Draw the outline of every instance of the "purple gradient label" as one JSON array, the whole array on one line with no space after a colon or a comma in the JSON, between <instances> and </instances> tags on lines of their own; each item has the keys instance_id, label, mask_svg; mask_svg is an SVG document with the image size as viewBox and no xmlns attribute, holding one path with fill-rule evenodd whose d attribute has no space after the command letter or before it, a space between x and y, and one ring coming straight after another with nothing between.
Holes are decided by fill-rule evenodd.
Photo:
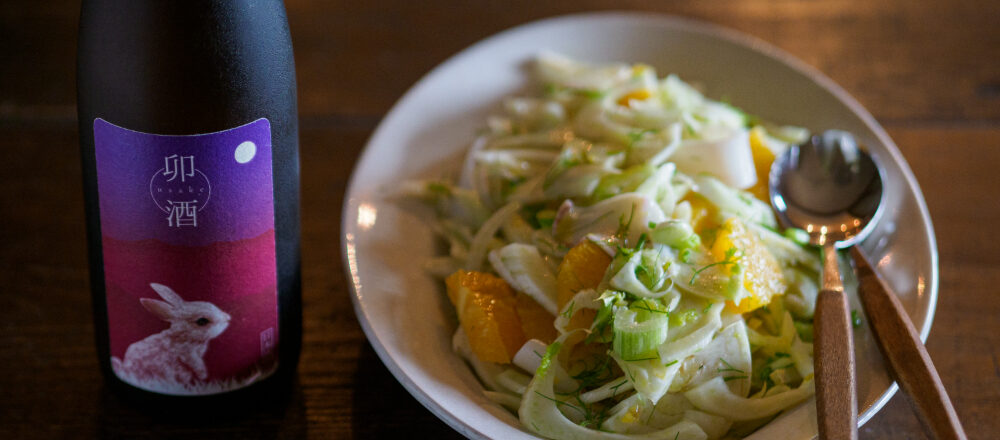
<instances>
[{"instance_id":1,"label":"purple gradient label","mask_svg":"<svg viewBox=\"0 0 1000 440\"><path fill-rule=\"evenodd\" d=\"M221 132L180 136L140 133L97 119L94 123L100 213L112 367L119 378L137 387L164 394L193 395L220 393L245 386L271 375L277 366L277 295L270 121L263 119Z\"/></svg>"}]
</instances>

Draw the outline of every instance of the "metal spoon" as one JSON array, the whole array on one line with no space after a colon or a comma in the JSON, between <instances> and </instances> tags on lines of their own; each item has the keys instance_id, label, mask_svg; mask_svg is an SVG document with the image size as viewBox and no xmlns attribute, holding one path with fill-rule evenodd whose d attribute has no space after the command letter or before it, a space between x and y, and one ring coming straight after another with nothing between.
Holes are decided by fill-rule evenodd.
<instances>
[{"instance_id":1,"label":"metal spoon","mask_svg":"<svg viewBox=\"0 0 1000 440\"><path fill-rule=\"evenodd\" d=\"M811 138L806 144L791 147L774 162L770 174L770 199L782 224L807 230L812 243L823 247L823 287L818 297L814 316L816 391L819 435L821 439L857 439L857 405L853 340L847 304L837 262L836 249L852 247L870 233L882 212L882 170L858 145L849 133L832 130ZM922 416L922 420L939 439L964 439L965 435L936 371L916 331L901 304L872 269L868 259L859 248L853 247L851 251L858 273L860 298L879 346L892 374L914 401Z\"/></svg>"},{"instance_id":2,"label":"metal spoon","mask_svg":"<svg viewBox=\"0 0 1000 440\"><path fill-rule=\"evenodd\" d=\"M852 246L872 229L868 227L879 213L882 189L879 171L869 156L858 149L852 137L845 132L827 131L821 135L813 136L806 144L792 147L775 160L770 172L770 189L771 201L783 225L800 228L809 233L811 243L823 247L823 283L817 299L814 320L814 343L818 426L821 439L857 439L857 407L855 365L852 330L848 304L838 266L837 249Z\"/></svg>"}]
</instances>

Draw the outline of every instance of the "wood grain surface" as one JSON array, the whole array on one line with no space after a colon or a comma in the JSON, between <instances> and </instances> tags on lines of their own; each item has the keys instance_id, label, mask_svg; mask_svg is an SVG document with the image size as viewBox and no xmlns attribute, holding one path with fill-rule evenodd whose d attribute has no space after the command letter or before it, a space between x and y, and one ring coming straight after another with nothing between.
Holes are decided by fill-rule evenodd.
<instances>
[{"instance_id":1,"label":"wood grain surface","mask_svg":"<svg viewBox=\"0 0 1000 440\"><path fill-rule=\"evenodd\" d=\"M869 259L859 247L852 247L851 251L859 283L859 297L880 350L885 358L891 374L919 411L921 420L939 440L966 440L966 434L949 398L934 364L919 338L919 333L907 316L904 307L871 266Z\"/></svg>"},{"instance_id":2,"label":"wood grain surface","mask_svg":"<svg viewBox=\"0 0 1000 440\"><path fill-rule=\"evenodd\" d=\"M836 291L823 289L818 294L814 322L814 360L816 380L816 407L818 418L817 422L821 440L858 440L858 433L856 427L858 412L857 404L853 334L847 297L843 290Z\"/></svg>"},{"instance_id":3,"label":"wood grain surface","mask_svg":"<svg viewBox=\"0 0 1000 440\"><path fill-rule=\"evenodd\" d=\"M813 345L815 373L817 427L820 440L858 440L858 405L854 335L848 297L845 293L839 263L839 253L833 243L827 242L822 248L823 267L821 288L816 299L814 321L814 338Z\"/></svg>"},{"instance_id":4,"label":"wood grain surface","mask_svg":"<svg viewBox=\"0 0 1000 440\"><path fill-rule=\"evenodd\" d=\"M429 69L463 48L491 34L531 20L567 13L608 9L634 9L676 14L724 25L764 39L823 71L858 99L885 126L909 162L923 190L935 226L940 254L940 298L927 346L970 439L994 439L1000 428L1000 257L997 237L1000 205L1000 1L839 0L563 1L287 1L296 54L300 99L303 214L304 344L298 378L289 400L240 415L207 416L197 421L171 419L169 414L149 414L125 404L104 388L97 368L87 280L81 185L75 115L74 64L78 1L3 0L0 6L0 423L0 438L456 438L460 436L420 405L391 376L368 345L353 313L340 257L340 207L349 173L368 136L396 99ZM929 438L902 392L860 430L862 439L916 439Z\"/></svg>"}]
</instances>

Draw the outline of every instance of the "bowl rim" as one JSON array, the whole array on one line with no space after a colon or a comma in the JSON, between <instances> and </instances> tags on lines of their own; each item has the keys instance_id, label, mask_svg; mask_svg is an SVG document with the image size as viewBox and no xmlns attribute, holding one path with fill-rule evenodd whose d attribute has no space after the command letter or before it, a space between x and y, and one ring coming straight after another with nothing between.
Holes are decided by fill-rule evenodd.
<instances>
[{"instance_id":1,"label":"bowl rim","mask_svg":"<svg viewBox=\"0 0 1000 440\"><path fill-rule=\"evenodd\" d=\"M805 77L832 95L858 117L885 147L893 162L898 164L907 188L913 193L918 211L924 222L924 235L928 241L930 264L926 318L919 329L919 337L925 343L934 321L939 291L939 256L933 225L921 188L899 149L875 118L848 92L817 69L776 46L757 37L707 21L663 13L611 10L557 15L514 26L486 37L455 53L423 75L397 100L372 132L353 167L343 201L340 237L343 268L350 279L349 283L353 308L368 342L383 363L401 385L422 405L452 428L466 437L486 439L490 437L450 412L432 398L406 374L377 337L361 299L361 287L355 254L356 210L354 195L360 186L358 171L364 163L372 159L370 146L381 137L386 129L384 122L394 118L407 101L413 99L415 92L437 74L492 43L517 33L573 21L590 20L602 21L631 20L678 29L685 32L724 40L776 60ZM858 427L862 426L884 407L898 390L898 382L893 381L888 388L869 408L858 415Z\"/></svg>"}]
</instances>

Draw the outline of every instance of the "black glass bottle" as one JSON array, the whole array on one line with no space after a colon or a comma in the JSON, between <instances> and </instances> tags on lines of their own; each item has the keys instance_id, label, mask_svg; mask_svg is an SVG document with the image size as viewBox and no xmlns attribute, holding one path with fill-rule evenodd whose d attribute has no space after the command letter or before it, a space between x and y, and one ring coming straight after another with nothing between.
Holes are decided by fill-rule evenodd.
<instances>
[{"instance_id":1,"label":"black glass bottle","mask_svg":"<svg viewBox=\"0 0 1000 440\"><path fill-rule=\"evenodd\" d=\"M78 109L95 329L100 365L110 387L135 399L162 402L198 402L243 395L276 386L294 376L301 343L301 286L299 240L299 174L295 71L291 41L282 0L215 0L193 1L127 0L85 0L82 5L78 52Z\"/></svg>"}]
</instances>

